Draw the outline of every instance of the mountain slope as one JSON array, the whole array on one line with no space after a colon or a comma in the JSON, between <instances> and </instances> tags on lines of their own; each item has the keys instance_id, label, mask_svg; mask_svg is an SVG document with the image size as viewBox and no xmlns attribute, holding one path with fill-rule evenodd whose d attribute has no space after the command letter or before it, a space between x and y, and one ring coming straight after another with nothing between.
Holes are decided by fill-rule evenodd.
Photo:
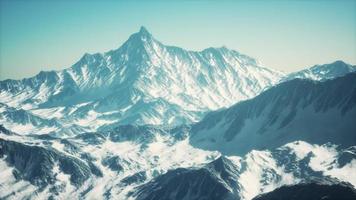
<instances>
[{"instance_id":1,"label":"mountain slope","mask_svg":"<svg viewBox=\"0 0 356 200\"><path fill-rule=\"evenodd\" d=\"M340 181L351 181L355 184L352 180L356 177L352 172L355 161L355 157L349 162L347 167L341 165L339 159L346 150L342 150L335 146L329 145L312 145L299 141L298 142L290 143L271 151L257 151L253 150L242 157L221 157L203 166L198 167L173 169L135 188L129 195L135 199L153 199L157 200L164 199L244 199L248 200L262 193L268 192L285 185L291 185L313 181L317 179L332 179L334 184L339 184ZM355 185L347 184L350 189Z\"/></svg>"},{"instance_id":2,"label":"mountain slope","mask_svg":"<svg viewBox=\"0 0 356 200\"><path fill-rule=\"evenodd\" d=\"M241 157L221 157L219 152L205 151L195 148L190 145L187 137L188 131L183 135L182 129L167 130L146 126L139 126L125 125L110 131L80 134L74 137L63 139L56 138L49 135L23 135L10 132L0 126L0 186L0 199L7 199L63 199L67 198L86 199L145 199L149 197L156 199L169 199L168 195L177 195L170 198L182 199L185 197L191 199L211 198L218 194L221 197L248 200L259 194L271 191L283 185L295 184L313 177L321 177L330 176L356 185L354 170L356 154L355 147L345 148L331 144L315 145L300 141L287 144L275 149L259 151L254 150ZM211 186L207 191L206 186Z\"/></svg>"},{"instance_id":3,"label":"mountain slope","mask_svg":"<svg viewBox=\"0 0 356 200\"><path fill-rule=\"evenodd\" d=\"M329 64L317 65L313 66L313 67L296 72L291 73L282 79L282 81L286 81L291 80L296 78L307 79L322 81L339 77L343 76L349 73L351 73L356 71L356 66L348 64L342 61L336 61L334 62Z\"/></svg>"},{"instance_id":4,"label":"mountain slope","mask_svg":"<svg viewBox=\"0 0 356 200\"><path fill-rule=\"evenodd\" d=\"M218 152L209 152L194 148L190 146L186 136L174 130L168 131L146 126L139 126L125 125L110 131L80 134L74 137L63 139L56 138L46 134L38 135L24 135L13 133L0 126L0 170L4 173L0 173L0 199L46 199L50 198L59 199L71 198L80 199L125 199L133 187L139 185L172 168L198 166L203 163L209 162L218 156Z\"/></svg>"},{"instance_id":5,"label":"mountain slope","mask_svg":"<svg viewBox=\"0 0 356 200\"><path fill-rule=\"evenodd\" d=\"M63 135L72 134L80 132L85 132L80 126L71 125L73 126L67 127L63 126L56 118L55 116L50 117L50 116L45 117L41 117L29 111L22 109L18 109L8 106L4 104L0 103L0 124L3 124L6 128L11 130L15 132L19 132L25 134L30 133L45 134L50 133L56 135Z\"/></svg>"},{"instance_id":6,"label":"mountain slope","mask_svg":"<svg viewBox=\"0 0 356 200\"><path fill-rule=\"evenodd\" d=\"M320 181L316 181L304 183L288 186L284 186L266 194L260 195L252 200L282 200L286 199L295 200L311 200L309 199L318 200L351 200L356 198L356 191L354 187L346 183L341 182L331 182L322 180Z\"/></svg>"},{"instance_id":7,"label":"mountain slope","mask_svg":"<svg viewBox=\"0 0 356 200\"><path fill-rule=\"evenodd\" d=\"M356 73L352 73L345 76L323 82L318 82L309 80L297 79L285 82L267 90L253 99L238 103L230 108L210 113L202 121L192 126L191 141L192 145L200 148L212 150L217 150L225 154L243 154L253 149L260 149L277 147L289 142L300 140L315 144L321 144L329 142L346 146L351 146L356 144L356 126L355 122L356 116Z\"/></svg>"},{"instance_id":8,"label":"mountain slope","mask_svg":"<svg viewBox=\"0 0 356 200\"><path fill-rule=\"evenodd\" d=\"M133 195L137 200L144 199L188 199L194 200L197 199L216 199L233 200L238 199L237 194L238 190L237 179L235 174L237 167L228 158L221 157L216 160L208 164L204 168L190 169L180 168L166 172L167 173L156 178L152 181L139 187Z\"/></svg>"},{"instance_id":9,"label":"mountain slope","mask_svg":"<svg viewBox=\"0 0 356 200\"><path fill-rule=\"evenodd\" d=\"M199 52L185 50L179 47L165 46L154 38L143 26L139 32L132 35L120 48L101 54L86 54L70 68L60 71L42 72L31 78L20 80L6 80L0 82L0 98L2 103L17 109L23 109L45 118L49 117L48 113L55 114L59 122L67 127L77 125L88 131L94 131L103 125L118 124L142 124L173 125L196 122L208 111L229 106L239 101L253 97L267 87L274 85L282 77L281 73L263 67L254 59L224 47L220 48L209 48Z\"/></svg>"}]
</instances>

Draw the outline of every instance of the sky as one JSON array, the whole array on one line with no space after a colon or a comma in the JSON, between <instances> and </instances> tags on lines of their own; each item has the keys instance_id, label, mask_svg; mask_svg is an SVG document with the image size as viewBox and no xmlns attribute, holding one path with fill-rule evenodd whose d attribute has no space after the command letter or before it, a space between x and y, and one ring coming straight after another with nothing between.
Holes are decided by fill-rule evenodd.
<instances>
[{"instance_id":1,"label":"sky","mask_svg":"<svg viewBox=\"0 0 356 200\"><path fill-rule=\"evenodd\" d=\"M240 1L188 0L178 1L170 0L162 1L154 0L150 1L68 0L57 1L51 0L0 0L0 80L9 79L20 79L36 75L42 70L57 70L68 68L81 58L84 53L105 52L119 47L132 34L139 31L141 26L145 26L153 36L164 44L178 46L186 49L199 51L209 47L218 47L225 46L257 59L265 66L286 72L297 71L318 64L330 63L336 60L343 60L351 64L356 64L356 0L250 0Z\"/></svg>"}]
</instances>

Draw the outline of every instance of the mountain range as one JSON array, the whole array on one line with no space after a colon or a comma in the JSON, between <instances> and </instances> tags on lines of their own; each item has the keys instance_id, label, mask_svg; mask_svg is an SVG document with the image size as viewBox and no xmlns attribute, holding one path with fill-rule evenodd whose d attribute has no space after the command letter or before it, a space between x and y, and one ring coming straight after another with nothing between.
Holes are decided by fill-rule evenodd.
<instances>
[{"instance_id":1,"label":"mountain range","mask_svg":"<svg viewBox=\"0 0 356 200\"><path fill-rule=\"evenodd\" d=\"M355 195L356 137L356 66L337 61L329 64L317 65L310 68L289 74L268 68L255 59L225 47L191 51L163 44L154 37L143 27L135 33L119 48L104 53L86 54L75 64L65 70L42 72L33 77L20 80L0 80L0 199L198 199L269 199L299 191L306 191L310 188L323 194L324 188L334 188L336 193L326 195L344 194L347 198Z\"/></svg>"},{"instance_id":2,"label":"mountain range","mask_svg":"<svg viewBox=\"0 0 356 200\"><path fill-rule=\"evenodd\" d=\"M44 133L59 132L69 135L74 132L67 129L76 129L79 125L82 131L96 131L100 126L129 124L176 125L197 122L208 111L229 106L239 101L253 97L265 88L273 85L281 79L283 73L263 67L255 59L226 48L209 48L199 52L188 51L178 47L166 46L155 39L143 26L139 32L134 34L119 48L102 54L86 54L70 68L60 71L41 72L34 77L18 81L12 80L0 81L0 90L1 103L15 109L22 109L47 120L54 118L65 128L54 126L50 128L36 129L27 129L28 133L40 132Z\"/></svg>"}]
</instances>

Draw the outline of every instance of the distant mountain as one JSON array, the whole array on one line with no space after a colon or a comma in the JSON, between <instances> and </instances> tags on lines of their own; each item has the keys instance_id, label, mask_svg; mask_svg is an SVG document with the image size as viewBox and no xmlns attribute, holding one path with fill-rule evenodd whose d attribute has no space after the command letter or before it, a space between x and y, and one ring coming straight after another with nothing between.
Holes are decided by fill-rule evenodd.
<instances>
[{"instance_id":1,"label":"distant mountain","mask_svg":"<svg viewBox=\"0 0 356 200\"><path fill-rule=\"evenodd\" d=\"M78 126L88 131L94 131L104 125L138 124L175 125L196 122L208 111L230 106L239 101L253 97L261 92L264 88L272 86L280 80L284 74L264 67L254 59L236 51L225 48L209 48L199 52L185 50L179 47L165 46L154 38L143 26L139 32L132 35L120 48L105 53L85 54L79 61L69 68L61 71L42 72L33 77L20 80L6 80L0 82L0 102L10 107L25 110L40 117L48 119L54 117L65 127Z\"/></svg>"},{"instance_id":2,"label":"distant mountain","mask_svg":"<svg viewBox=\"0 0 356 200\"><path fill-rule=\"evenodd\" d=\"M284 186L266 194L260 195L252 200L283 200L287 199L292 200L312 200L310 199L317 200L351 200L356 199L356 189L352 185L345 183L341 182L332 182L326 181L320 180L322 181L311 182L288 186Z\"/></svg>"},{"instance_id":3,"label":"distant mountain","mask_svg":"<svg viewBox=\"0 0 356 200\"><path fill-rule=\"evenodd\" d=\"M285 81L297 78L314 80L323 81L325 80L343 76L349 73L355 72L356 70L356 66L348 64L342 61L336 61L330 64L316 65L310 68L296 72L288 74L287 76L282 79L282 81Z\"/></svg>"},{"instance_id":4,"label":"distant mountain","mask_svg":"<svg viewBox=\"0 0 356 200\"><path fill-rule=\"evenodd\" d=\"M350 73L348 75L323 82L319 82L310 80L296 79L282 83L267 90L255 98L238 103L230 108L210 113L201 121L194 125L191 131L191 144L196 147L211 150L217 150L225 154L243 154L253 149L274 148L293 141L300 140L306 141L313 144L323 144L329 142L346 146L351 146L356 144L356 125L355 121L356 117L356 73Z\"/></svg>"},{"instance_id":5,"label":"distant mountain","mask_svg":"<svg viewBox=\"0 0 356 200\"><path fill-rule=\"evenodd\" d=\"M0 124L6 124L6 128L19 133L25 134L30 133L43 134L47 134L49 133L54 135L58 135L62 134L64 135L73 134L86 131L79 126L73 125L66 127L62 124L53 116L42 117L38 116L27 110L10 107L4 104L0 103Z\"/></svg>"}]
</instances>

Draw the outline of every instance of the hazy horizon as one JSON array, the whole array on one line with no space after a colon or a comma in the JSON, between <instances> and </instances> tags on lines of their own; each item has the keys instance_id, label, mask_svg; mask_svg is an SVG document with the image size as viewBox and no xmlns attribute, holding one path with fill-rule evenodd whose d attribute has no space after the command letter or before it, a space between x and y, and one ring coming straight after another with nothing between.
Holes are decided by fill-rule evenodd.
<instances>
[{"instance_id":1,"label":"hazy horizon","mask_svg":"<svg viewBox=\"0 0 356 200\"><path fill-rule=\"evenodd\" d=\"M220 2L202 1L165 2L161 1L139 2L117 2L111 1L97 2L93 1L85 2L80 0L75 2L15 1L1 0L0 57L0 80L9 79L20 79L33 76L43 70L60 70L69 67L79 60L85 53L102 53L119 47L128 39L131 34L138 32L141 26L146 27L156 39L167 45L177 46L189 50L199 51L206 48L225 46L257 59L266 67L286 72L297 71L318 64L330 63L339 60L355 65L356 61L356 1L290 1L286 2L278 1L224 1Z\"/></svg>"}]
</instances>

